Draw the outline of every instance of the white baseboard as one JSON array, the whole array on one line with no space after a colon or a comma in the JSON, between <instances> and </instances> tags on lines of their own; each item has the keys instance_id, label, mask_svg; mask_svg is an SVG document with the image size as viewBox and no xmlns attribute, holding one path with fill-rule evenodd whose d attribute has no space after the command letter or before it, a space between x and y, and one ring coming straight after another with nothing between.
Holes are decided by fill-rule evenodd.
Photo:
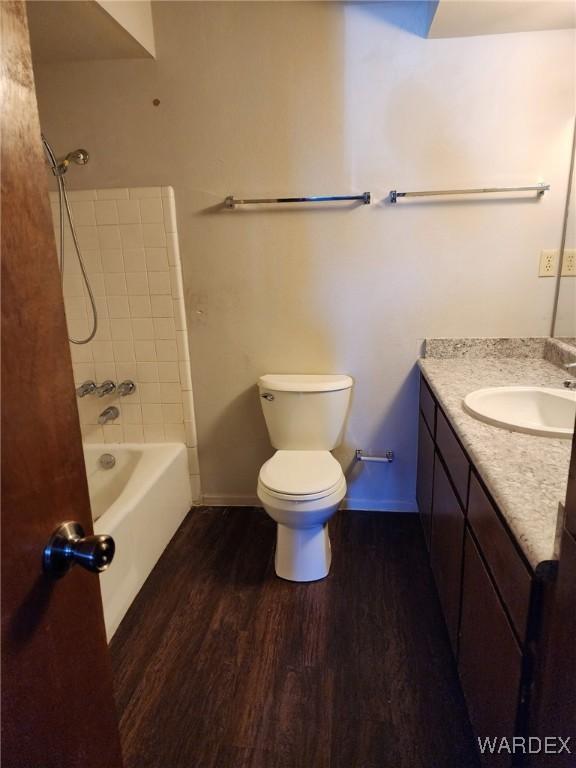
<instances>
[{"instance_id":1,"label":"white baseboard","mask_svg":"<svg viewBox=\"0 0 576 768\"><path fill-rule=\"evenodd\" d=\"M416 501L397 500L387 499L351 499L345 498L340 508L353 511L399 512L404 513L415 513L418 511ZM229 506L234 507L251 506L262 507L262 504L256 495L237 496L233 495L211 495L207 494L202 496L201 504L206 506L223 507Z\"/></svg>"},{"instance_id":2,"label":"white baseboard","mask_svg":"<svg viewBox=\"0 0 576 768\"><path fill-rule=\"evenodd\" d=\"M416 501L412 501L385 499L351 499L345 498L341 505L341 509L353 511L370 511L388 513L408 513L410 514L418 512Z\"/></svg>"},{"instance_id":3,"label":"white baseboard","mask_svg":"<svg viewBox=\"0 0 576 768\"><path fill-rule=\"evenodd\" d=\"M245 506L249 507L254 506L261 507L262 505L260 501L256 495L237 496L235 495L217 495L203 494L201 504L207 506L223 507L230 506Z\"/></svg>"}]
</instances>

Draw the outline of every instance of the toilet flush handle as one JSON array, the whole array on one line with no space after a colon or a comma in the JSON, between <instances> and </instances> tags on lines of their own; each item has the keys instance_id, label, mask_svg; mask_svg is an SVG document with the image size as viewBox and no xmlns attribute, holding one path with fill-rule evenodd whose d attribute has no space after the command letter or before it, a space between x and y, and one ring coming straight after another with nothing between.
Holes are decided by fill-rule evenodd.
<instances>
[{"instance_id":1,"label":"toilet flush handle","mask_svg":"<svg viewBox=\"0 0 576 768\"><path fill-rule=\"evenodd\" d=\"M275 399L273 394L269 393L265 393L261 395L262 398L268 401L272 401Z\"/></svg>"}]
</instances>

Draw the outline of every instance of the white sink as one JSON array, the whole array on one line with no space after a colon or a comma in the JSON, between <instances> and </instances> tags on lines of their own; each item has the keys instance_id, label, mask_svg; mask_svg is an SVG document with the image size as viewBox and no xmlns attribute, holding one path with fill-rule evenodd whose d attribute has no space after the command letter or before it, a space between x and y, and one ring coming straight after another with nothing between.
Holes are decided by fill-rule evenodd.
<instances>
[{"instance_id":1,"label":"white sink","mask_svg":"<svg viewBox=\"0 0 576 768\"><path fill-rule=\"evenodd\" d=\"M494 387L477 390L467 395L463 400L464 409L474 417L486 423L516 431L543 436L569 439L573 436L576 414L576 391L539 387Z\"/></svg>"}]
</instances>

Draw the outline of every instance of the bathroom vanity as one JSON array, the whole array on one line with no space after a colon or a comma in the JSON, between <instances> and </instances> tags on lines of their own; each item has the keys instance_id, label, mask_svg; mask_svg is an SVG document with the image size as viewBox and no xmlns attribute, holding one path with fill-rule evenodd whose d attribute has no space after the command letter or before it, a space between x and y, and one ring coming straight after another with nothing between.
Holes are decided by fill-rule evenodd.
<instances>
[{"instance_id":1,"label":"bathroom vanity","mask_svg":"<svg viewBox=\"0 0 576 768\"><path fill-rule=\"evenodd\" d=\"M430 562L473 727L478 738L509 738L534 733L534 710L543 670L545 632L557 568L557 526L559 503L565 499L572 440L525 435L485 424L463 411L462 399L478 387L525 385L560 387L567 374L549 359L558 351L546 349L545 339L505 340L494 348L470 341L429 340L426 355L421 361L417 498ZM505 752L485 759L489 766L519 765Z\"/></svg>"}]
</instances>

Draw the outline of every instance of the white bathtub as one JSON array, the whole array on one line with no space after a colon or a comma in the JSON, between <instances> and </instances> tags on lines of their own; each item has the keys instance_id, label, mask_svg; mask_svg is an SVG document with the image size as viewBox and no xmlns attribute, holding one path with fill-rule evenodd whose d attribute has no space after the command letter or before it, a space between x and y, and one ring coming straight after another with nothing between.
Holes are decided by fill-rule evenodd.
<instances>
[{"instance_id":1,"label":"white bathtub","mask_svg":"<svg viewBox=\"0 0 576 768\"><path fill-rule=\"evenodd\" d=\"M94 524L95 533L112 535L116 545L115 557L109 569L100 575L100 579L107 636L110 640L133 600L192 505L186 446L178 443L158 444L90 444L83 446ZM115 467L105 470L98 461L103 454L111 454L116 460Z\"/></svg>"}]
</instances>

